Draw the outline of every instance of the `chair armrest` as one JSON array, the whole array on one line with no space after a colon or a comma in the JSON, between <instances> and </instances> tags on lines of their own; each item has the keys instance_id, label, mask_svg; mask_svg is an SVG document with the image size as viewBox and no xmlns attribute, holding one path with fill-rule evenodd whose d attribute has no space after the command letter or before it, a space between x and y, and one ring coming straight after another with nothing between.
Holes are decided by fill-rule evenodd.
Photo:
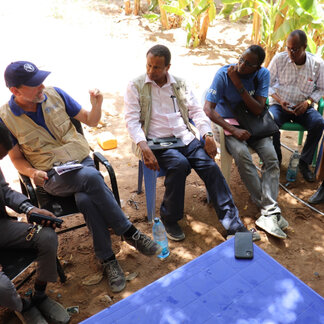
<instances>
[{"instance_id":1,"label":"chair armrest","mask_svg":"<svg viewBox=\"0 0 324 324\"><path fill-rule=\"evenodd\" d=\"M111 183L112 191L119 206L121 206L120 201L119 193L115 173L110 163L109 162L101 153L97 152L93 152L93 156L95 165L98 171L99 169L99 163L100 163L105 166L109 174L110 179Z\"/></svg>"},{"instance_id":2,"label":"chair armrest","mask_svg":"<svg viewBox=\"0 0 324 324\"><path fill-rule=\"evenodd\" d=\"M26 195L34 206L38 207L38 202L35 190L29 177L19 173L19 178L21 189L23 194Z\"/></svg>"}]
</instances>

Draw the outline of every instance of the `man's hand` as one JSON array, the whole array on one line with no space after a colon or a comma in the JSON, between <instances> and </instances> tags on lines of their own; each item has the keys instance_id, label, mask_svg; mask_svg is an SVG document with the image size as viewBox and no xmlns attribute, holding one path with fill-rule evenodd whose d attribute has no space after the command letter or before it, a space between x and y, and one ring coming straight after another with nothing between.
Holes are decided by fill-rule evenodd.
<instances>
[{"instance_id":1,"label":"man's hand","mask_svg":"<svg viewBox=\"0 0 324 324\"><path fill-rule=\"evenodd\" d=\"M293 113L297 116L299 116L305 113L309 106L308 102L306 101L304 101L300 103L295 106Z\"/></svg>"},{"instance_id":2,"label":"man's hand","mask_svg":"<svg viewBox=\"0 0 324 324\"><path fill-rule=\"evenodd\" d=\"M286 101L282 100L279 101L281 102L279 102L284 111L288 112L286 113L294 114L294 111L295 107L291 107L290 103Z\"/></svg>"},{"instance_id":3,"label":"man's hand","mask_svg":"<svg viewBox=\"0 0 324 324\"><path fill-rule=\"evenodd\" d=\"M150 148L149 147L146 141L142 141L138 143L143 155L144 163L149 169L156 171L160 171L160 167L159 166L156 158L154 154Z\"/></svg>"},{"instance_id":4,"label":"man's hand","mask_svg":"<svg viewBox=\"0 0 324 324\"><path fill-rule=\"evenodd\" d=\"M27 219L28 219L31 213L36 213L41 214L46 216L55 217L55 215L51 212L45 209L40 209L36 207L34 207L29 211L27 215ZM44 220L42 223L42 226L48 226L46 227L52 226L54 230L56 228L56 224L49 221L48 220L46 224Z\"/></svg>"},{"instance_id":5,"label":"man's hand","mask_svg":"<svg viewBox=\"0 0 324 324\"><path fill-rule=\"evenodd\" d=\"M216 144L214 138L210 136L206 136L205 139L205 144L204 149L209 156L214 160L217 153L217 149Z\"/></svg>"},{"instance_id":6,"label":"man's hand","mask_svg":"<svg viewBox=\"0 0 324 324\"><path fill-rule=\"evenodd\" d=\"M230 65L227 71L227 74L228 76L231 80L236 88L239 89L243 87L243 85L239 77L239 75L237 71L238 67L237 65L232 65L231 67Z\"/></svg>"},{"instance_id":7,"label":"man's hand","mask_svg":"<svg viewBox=\"0 0 324 324\"><path fill-rule=\"evenodd\" d=\"M100 91L101 90L95 89L91 89L90 91L89 89L90 99L90 100L92 107L101 107L103 100L103 96Z\"/></svg>"},{"instance_id":8,"label":"man's hand","mask_svg":"<svg viewBox=\"0 0 324 324\"><path fill-rule=\"evenodd\" d=\"M248 140L251 136L251 134L246 130L235 127L236 128L232 131L231 132L234 137L239 140L242 141Z\"/></svg>"},{"instance_id":9,"label":"man's hand","mask_svg":"<svg viewBox=\"0 0 324 324\"><path fill-rule=\"evenodd\" d=\"M36 168L31 177L35 185L43 187L46 180L48 180L47 172L40 170L36 170Z\"/></svg>"}]
</instances>

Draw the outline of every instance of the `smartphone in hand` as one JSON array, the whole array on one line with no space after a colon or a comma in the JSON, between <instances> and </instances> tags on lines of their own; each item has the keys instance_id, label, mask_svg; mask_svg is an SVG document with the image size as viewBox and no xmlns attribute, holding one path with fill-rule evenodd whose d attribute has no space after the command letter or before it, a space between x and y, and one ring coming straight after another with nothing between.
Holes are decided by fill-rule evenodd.
<instances>
[{"instance_id":1,"label":"smartphone in hand","mask_svg":"<svg viewBox=\"0 0 324 324\"><path fill-rule=\"evenodd\" d=\"M55 217L52 217L41 214L35 213L31 213L28 219L29 222L38 224L42 224L42 221L45 221L45 223L48 221L52 222L50 223L56 225L56 227L60 228L63 222L63 220L59 218Z\"/></svg>"}]
</instances>

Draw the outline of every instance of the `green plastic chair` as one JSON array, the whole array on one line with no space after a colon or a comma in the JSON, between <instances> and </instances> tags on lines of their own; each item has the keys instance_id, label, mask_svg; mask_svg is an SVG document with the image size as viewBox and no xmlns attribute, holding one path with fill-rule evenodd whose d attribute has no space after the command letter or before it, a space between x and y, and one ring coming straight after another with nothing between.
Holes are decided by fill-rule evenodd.
<instances>
[{"instance_id":1,"label":"green plastic chair","mask_svg":"<svg viewBox=\"0 0 324 324\"><path fill-rule=\"evenodd\" d=\"M298 123L290 122L285 122L280 128L280 129L290 131L299 131L298 140L298 145L302 145L304 132L306 130L303 126ZM322 98L321 98L318 104L318 108L317 109L319 113L323 116L324 104L324 99ZM314 166L316 165L317 155L317 148L316 150L313 158L312 165Z\"/></svg>"}]
</instances>

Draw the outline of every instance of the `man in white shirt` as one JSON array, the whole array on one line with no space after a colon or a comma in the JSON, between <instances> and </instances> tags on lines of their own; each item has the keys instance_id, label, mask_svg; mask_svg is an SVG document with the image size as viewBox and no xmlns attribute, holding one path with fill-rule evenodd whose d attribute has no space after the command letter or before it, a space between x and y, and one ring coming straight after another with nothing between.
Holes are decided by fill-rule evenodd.
<instances>
[{"instance_id":1,"label":"man in white shirt","mask_svg":"<svg viewBox=\"0 0 324 324\"><path fill-rule=\"evenodd\" d=\"M185 186L186 177L190 174L192 168L196 171L205 184L219 219L229 235L233 235L236 231L248 231L240 219L229 188L214 159L217 152L216 146L210 126L209 120L198 103L192 92L187 86L184 81L169 74L171 54L168 48L162 45L155 45L147 53L146 74L135 79L129 83L125 96L125 116L126 124L129 134L146 166L154 171L162 168L166 171L165 182L165 192L160 211L161 218L166 230L168 238L177 241L182 240L186 237L178 223L183 217ZM183 141L183 147L152 151L146 139L171 137L171 135ZM188 119L192 119L205 141L204 147L194 134Z\"/></svg>"},{"instance_id":2,"label":"man in white shirt","mask_svg":"<svg viewBox=\"0 0 324 324\"><path fill-rule=\"evenodd\" d=\"M270 76L270 87L269 91L270 99L270 110L273 115L275 120L279 127L284 123L291 120L304 126L308 132L307 138L300 157L299 168L305 180L311 182L315 181L315 176L308 167L311 162L324 128L324 121L319 112L314 109L313 103L319 101L324 94L324 61L310 53L305 51L307 46L307 36L302 30L295 30L288 36L286 49L288 51L277 54L272 60L269 66ZM280 163L281 161L280 138L280 133L274 136L274 144Z\"/></svg>"}]
</instances>

